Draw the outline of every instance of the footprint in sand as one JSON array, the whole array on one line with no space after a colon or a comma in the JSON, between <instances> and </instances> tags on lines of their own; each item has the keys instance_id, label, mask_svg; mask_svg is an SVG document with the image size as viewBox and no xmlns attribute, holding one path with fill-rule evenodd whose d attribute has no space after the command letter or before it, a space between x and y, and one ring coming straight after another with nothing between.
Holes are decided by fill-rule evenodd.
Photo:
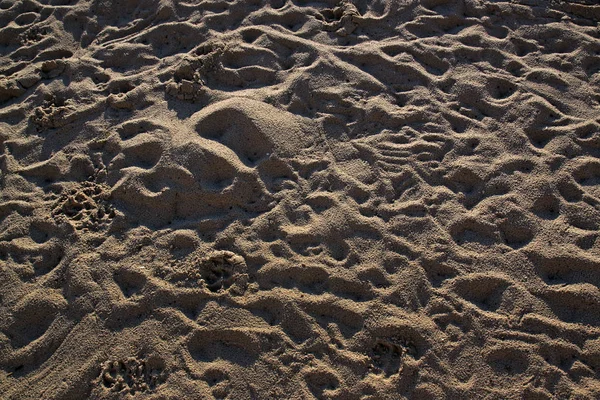
<instances>
[{"instance_id":1,"label":"footprint in sand","mask_svg":"<svg viewBox=\"0 0 600 400\"><path fill-rule=\"evenodd\" d=\"M191 117L185 126L164 126L170 135L148 133L135 136L135 149L162 149L160 154L155 154L150 162L140 165L132 161L125 162L132 167L119 169L113 174L109 171L109 183L114 184L112 195L118 207L123 208L129 217L149 226L159 226L186 221L209 227L218 227L235 218L244 218L272 209L272 197L257 168L273 156L282 158L294 156L314 145L318 131L318 127L290 113L283 112L265 103L243 98L233 98L208 106ZM140 153L131 151L132 145L120 144L121 150L127 160Z\"/></svg>"}]
</instances>

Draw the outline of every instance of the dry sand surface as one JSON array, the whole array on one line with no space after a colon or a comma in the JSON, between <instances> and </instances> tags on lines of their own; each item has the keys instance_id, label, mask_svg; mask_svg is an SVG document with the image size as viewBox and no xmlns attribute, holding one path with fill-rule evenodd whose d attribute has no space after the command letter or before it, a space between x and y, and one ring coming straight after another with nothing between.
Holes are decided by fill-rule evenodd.
<instances>
[{"instance_id":1,"label":"dry sand surface","mask_svg":"<svg viewBox=\"0 0 600 400\"><path fill-rule=\"evenodd\" d=\"M299 0L0 0L0 399L600 399L600 6L596 0L335 0L311 1Z\"/></svg>"}]
</instances>

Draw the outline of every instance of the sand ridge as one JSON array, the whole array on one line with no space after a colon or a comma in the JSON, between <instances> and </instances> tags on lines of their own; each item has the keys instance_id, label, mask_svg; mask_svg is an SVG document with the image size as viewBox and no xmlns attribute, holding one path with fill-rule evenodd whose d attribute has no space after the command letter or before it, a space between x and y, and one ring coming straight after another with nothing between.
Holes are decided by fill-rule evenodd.
<instances>
[{"instance_id":1,"label":"sand ridge","mask_svg":"<svg viewBox=\"0 0 600 400\"><path fill-rule=\"evenodd\" d=\"M179 1L157 0L1 0L0 9L0 399L203 399L464 399L594 399L600 397L600 160L600 8L594 0L375 0L199 0Z\"/></svg>"}]
</instances>

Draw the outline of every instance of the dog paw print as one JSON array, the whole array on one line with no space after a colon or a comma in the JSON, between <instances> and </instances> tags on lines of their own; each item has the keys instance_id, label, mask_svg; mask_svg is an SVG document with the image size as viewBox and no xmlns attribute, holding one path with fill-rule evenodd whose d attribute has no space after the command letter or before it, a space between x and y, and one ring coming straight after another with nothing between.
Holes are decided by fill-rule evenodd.
<instances>
[{"instance_id":1,"label":"dog paw print","mask_svg":"<svg viewBox=\"0 0 600 400\"><path fill-rule=\"evenodd\" d=\"M197 82L183 79L185 80L178 82L171 82L167 85L166 92L170 95L179 99L179 100L194 101L198 99L202 93L203 85L201 82Z\"/></svg>"},{"instance_id":2,"label":"dog paw print","mask_svg":"<svg viewBox=\"0 0 600 400\"><path fill-rule=\"evenodd\" d=\"M231 387L231 380L229 375L225 372L218 369L209 369L204 373L202 378L208 385L213 396L217 399L225 399L229 395Z\"/></svg>"},{"instance_id":3,"label":"dog paw print","mask_svg":"<svg viewBox=\"0 0 600 400\"><path fill-rule=\"evenodd\" d=\"M18 81L13 79L0 78L0 102L8 101L9 100L20 96L26 92L25 88L20 85Z\"/></svg>"},{"instance_id":4,"label":"dog paw print","mask_svg":"<svg viewBox=\"0 0 600 400\"><path fill-rule=\"evenodd\" d=\"M227 289L234 283L233 269L230 260L223 258L219 258L215 259L212 259L203 266L202 279L205 281L207 288L213 292L217 292L221 290Z\"/></svg>"},{"instance_id":5,"label":"dog paw print","mask_svg":"<svg viewBox=\"0 0 600 400\"><path fill-rule=\"evenodd\" d=\"M24 32L19 35L20 40L22 45L31 45L39 42L51 33L50 29L46 27L33 26Z\"/></svg>"},{"instance_id":6,"label":"dog paw print","mask_svg":"<svg viewBox=\"0 0 600 400\"><path fill-rule=\"evenodd\" d=\"M166 274L166 279L179 286L196 287L203 287L214 293L219 293L228 291L234 294L243 294L246 288L248 282L247 267L243 257L228 251L218 251L203 257L192 256L183 262L173 266L171 271Z\"/></svg>"},{"instance_id":7,"label":"dog paw print","mask_svg":"<svg viewBox=\"0 0 600 400\"><path fill-rule=\"evenodd\" d=\"M383 374L387 377L397 374L401 371L404 363L407 357L417 358L417 348L409 342L405 340L397 338L378 338L372 350L372 369L377 374Z\"/></svg>"},{"instance_id":8,"label":"dog paw print","mask_svg":"<svg viewBox=\"0 0 600 400\"><path fill-rule=\"evenodd\" d=\"M69 105L65 102L60 101L56 99L51 99L44 102L42 106L35 108L33 115L30 118L33 123L41 130L59 128L66 125L71 122L74 114L75 108ZM44 71L44 66L42 66L42 71Z\"/></svg>"},{"instance_id":9,"label":"dog paw print","mask_svg":"<svg viewBox=\"0 0 600 400\"><path fill-rule=\"evenodd\" d=\"M165 380L164 367L160 361L149 362L145 360L131 357L125 360L110 360L102 364L101 369L101 382L104 387L114 392L127 392L131 394L152 391Z\"/></svg>"},{"instance_id":10,"label":"dog paw print","mask_svg":"<svg viewBox=\"0 0 600 400\"><path fill-rule=\"evenodd\" d=\"M98 230L105 225L109 224L115 216L115 210L108 201L109 193L109 189L106 185L89 182L85 182L78 187L73 188L62 194L55 203L53 209L52 214L56 219L65 218L77 229L86 229Z\"/></svg>"},{"instance_id":11,"label":"dog paw print","mask_svg":"<svg viewBox=\"0 0 600 400\"><path fill-rule=\"evenodd\" d=\"M201 72L205 65L205 61L200 57L196 58L188 58L182 61L178 67L174 71L173 79L166 85L166 92L171 96L178 98L179 100L194 101L198 99L202 95L205 82L202 77L203 73Z\"/></svg>"},{"instance_id":12,"label":"dog paw print","mask_svg":"<svg viewBox=\"0 0 600 400\"><path fill-rule=\"evenodd\" d=\"M355 31L362 19L362 17L357 7L349 0L342 0L336 8L323 10L322 14L326 21L325 27L327 31L334 31L340 36L347 36Z\"/></svg>"}]
</instances>

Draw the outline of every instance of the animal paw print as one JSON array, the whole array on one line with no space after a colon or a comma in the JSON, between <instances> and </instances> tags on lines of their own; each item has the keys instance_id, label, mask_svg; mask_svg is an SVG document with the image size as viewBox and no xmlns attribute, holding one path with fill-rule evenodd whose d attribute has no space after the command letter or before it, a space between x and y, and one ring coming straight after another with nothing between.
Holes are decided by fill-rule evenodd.
<instances>
[{"instance_id":1,"label":"animal paw print","mask_svg":"<svg viewBox=\"0 0 600 400\"><path fill-rule=\"evenodd\" d=\"M43 27L34 26L21 34L19 36L22 45L31 45L36 43L40 41L50 33L49 28Z\"/></svg>"},{"instance_id":2,"label":"animal paw print","mask_svg":"<svg viewBox=\"0 0 600 400\"><path fill-rule=\"evenodd\" d=\"M203 85L201 82L197 82L184 79L179 82L170 82L167 86L166 93L181 100L193 101L199 98L202 92Z\"/></svg>"},{"instance_id":3,"label":"animal paw print","mask_svg":"<svg viewBox=\"0 0 600 400\"><path fill-rule=\"evenodd\" d=\"M208 369L203 375L203 380L207 383L210 388L212 395L217 399L224 399L229 395L230 389L231 384L229 375L225 372L218 369Z\"/></svg>"},{"instance_id":4,"label":"animal paw print","mask_svg":"<svg viewBox=\"0 0 600 400\"><path fill-rule=\"evenodd\" d=\"M115 209L108 203L109 189L106 185L98 184L91 182L84 182L80 187L71 189L66 193L62 194L56 202L53 208L52 214L57 220L65 216L77 230L86 228L94 230L98 230L103 226L109 224L115 216Z\"/></svg>"},{"instance_id":5,"label":"animal paw print","mask_svg":"<svg viewBox=\"0 0 600 400\"><path fill-rule=\"evenodd\" d=\"M166 85L166 93L181 100L194 101L198 99L201 95L205 82L202 78L202 71L205 66L206 61L201 58L184 59L174 72L173 80Z\"/></svg>"},{"instance_id":6,"label":"animal paw print","mask_svg":"<svg viewBox=\"0 0 600 400\"><path fill-rule=\"evenodd\" d=\"M56 99L52 99L45 101L43 105L35 109L33 114L30 119L40 130L47 129L58 128L64 126L70 122L73 114L74 108Z\"/></svg>"},{"instance_id":7,"label":"animal paw print","mask_svg":"<svg viewBox=\"0 0 600 400\"><path fill-rule=\"evenodd\" d=\"M398 373L401 371L404 359L407 356L416 357L416 348L410 343L404 340L395 338L389 338L385 339L379 338L372 350L372 355L373 363L372 367L375 373L380 374L384 374L388 377Z\"/></svg>"},{"instance_id":8,"label":"animal paw print","mask_svg":"<svg viewBox=\"0 0 600 400\"><path fill-rule=\"evenodd\" d=\"M26 90L22 87L17 80L12 79L0 78L0 102L8 101L9 100L20 96L25 93Z\"/></svg>"},{"instance_id":9,"label":"animal paw print","mask_svg":"<svg viewBox=\"0 0 600 400\"><path fill-rule=\"evenodd\" d=\"M322 12L327 21L326 30L330 31L334 31L340 36L346 36L354 32L362 19L362 16L356 6L350 0L342 0L336 8L332 9L327 9Z\"/></svg>"},{"instance_id":10,"label":"animal paw print","mask_svg":"<svg viewBox=\"0 0 600 400\"><path fill-rule=\"evenodd\" d=\"M235 294L242 294L245 290L247 285L248 277L246 273L247 268L244 258L229 251L219 251L202 258L193 257L174 267L172 271L166 274L166 279L178 285L187 286L195 286L204 287L214 293L229 291Z\"/></svg>"},{"instance_id":11,"label":"animal paw print","mask_svg":"<svg viewBox=\"0 0 600 400\"><path fill-rule=\"evenodd\" d=\"M232 257L224 257L212 258L203 265L202 277L210 291L217 292L228 288L233 284L234 280L233 272L234 268L232 263L233 261Z\"/></svg>"},{"instance_id":12,"label":"animal paw print","mask_svg":"<svg viewBox=\"0 0 600 400\"><path fill-rule=\"evenodd\" d=\"M110 360L104 363L101 367L101 383L108 389L114 392L120 392L125 391L131 394L142 392L152 391L165 380L163 368L161 363L151 363L158 365L153 365L145 360L141 360L133 357L125 360Z\"/></svg>"}]
</instances>

